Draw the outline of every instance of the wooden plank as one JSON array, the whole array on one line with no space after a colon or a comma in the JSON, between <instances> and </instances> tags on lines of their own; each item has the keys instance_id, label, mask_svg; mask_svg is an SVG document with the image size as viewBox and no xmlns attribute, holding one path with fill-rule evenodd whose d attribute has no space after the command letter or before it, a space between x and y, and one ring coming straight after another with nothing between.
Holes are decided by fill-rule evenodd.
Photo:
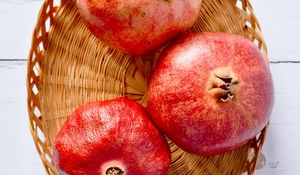
<instances>
[{"instance_id":1,"label":"wooden plank","mask_svg":"<svg viewBox=\"0 0 300 175\"><path fill-rule=\"evenodd\" d=\"M37 18L39 9L44 1L42 0L1 0L0 3L0 59L27 59L27 58L31 44L31 39L34 27L36 23Z\"/></svg>"},{"instance_id":2,"label":"wooden plank","mask_svg":"<svg viewBox=\"0 0 300 175\"><path fill-rule=\"evenodd\" d=\"M266 157L266 166L262 170L258 170L256 174L259 175L298 175L300 171L300 164L299 160L300 154L298 150L300 147L299 135L300 131L300 103L299 99L300 97L299 93L300 87L299 79L300 69L300 64L272 64L271 66L275 87L275 103L266 142L264 146L263 151Z\"/></svg>"},{"instance_id":3,"label":"wooden plank","mask_svg":"<svg viewBox=\"0 0 300 175\"><path fill-rule=\"evenodd\" d=\"M268 45L270 58L271 61L292 60L299 60L300 51L298 48L298 42L300 39L300 13L298 13L300 6L300 1L296 0L287 0L283 2L278 0L250 0L253 6L256 15L260 21L265 39ZM26 59L29 51L31 40L31 35L37 18L38 12L43 0L2 0L0 3L0 59Z\"/></svg>"},{"instance_id":4,"label":"wooden plank","mask_svg":"<svg viewBox=\"0 0 300 175\"><path fill-rule=\"evenodd\" d=\"M300 52L299 48L300 32L300 12L299 14L300 6L300 0L287 0L283 1L275 0L250 0L253 6L255 13L259 20L261 24L262 29L269 51L270 60L273 61L289 60L296 61L300 61Z\"/></svg>"},{"instance_id":5,"label":"wooden plank","mask_svg":"<svg viewBox=\"0 0 300 175\"><path fill-rule=\"evenodd\" d=\"M27 100L25 75L26 73L26 62L0 62L0 133L0 164L1 174L18 175L41 175L46 174L36 149L30 133L26 99Z\"/></svg>"},{"instance_id":6,"label":"wooden plank","mask_svg":"<svg viewBox=\"0 0 300 175\"><path fill-rule=\"evenodd\" d=\"M28 127L28 117L26 105L26 87L25 82L26 66L26 62L0 62L0 93L0 121L0 165L2 172L9 172L10 175L17 175L21 174L26 175L38 174L40 175L45 174L39 157L35 149ZM299 93L300 85L298 76L300 72L300 64L272 64L271 68L273 75L275 87L276 98L270 126L267 139L263 151L266 157L266 166L262 169L256 172L257 175L298 175L300 171L300 163L298 159L300 155L298 151L300 144L298 137L300 130L300 108Z\"/></svg>"}]
</instances>

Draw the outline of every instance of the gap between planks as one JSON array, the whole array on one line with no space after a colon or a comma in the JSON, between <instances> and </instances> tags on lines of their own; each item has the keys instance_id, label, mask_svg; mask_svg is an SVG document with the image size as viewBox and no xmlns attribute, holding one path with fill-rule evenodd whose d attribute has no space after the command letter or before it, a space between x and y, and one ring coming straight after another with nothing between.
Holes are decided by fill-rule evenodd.
<instances>
[{"instance_id":1,"label":"gap between planks","mask_svg":"<svg viewBox=\"0 0 300 175\"><path fill-rule=\"evenodd\" d=\"M268 63L273 64L299 64L300 62L300 61L271 61ZM27 59L0 59L0 62L20 62L27 61Z\"/></svg>"}]
</instances>

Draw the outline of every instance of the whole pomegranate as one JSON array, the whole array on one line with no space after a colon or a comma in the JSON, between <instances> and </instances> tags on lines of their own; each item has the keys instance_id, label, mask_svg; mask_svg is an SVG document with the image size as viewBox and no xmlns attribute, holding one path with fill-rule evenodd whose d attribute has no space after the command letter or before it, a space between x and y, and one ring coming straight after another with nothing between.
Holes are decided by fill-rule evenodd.
<instances>
[{"instance_id":1,"label":"whole pomegranate","mask_svg":"<svg viewBox=\"0 0 300 175\"><path fill-rule=\"evenodd\" d=\"M80 13L91 32L98 38L114 48L133 55L140 55L153 50L166 43L172 38L186 30L195 23L199 13L202 0L123 0L77 0L77 5Z\"/></svg>"},{"instance_id":2,"label":"whole pomegranate","mask_svg":"<svg viewBox=\"0 0 300 175\"><path fill-rule=\"evenodd\" d=\"M151 80L148 92L148 110L152 116L155 122L166 135L180 147L189 152L207 156L226 152L242 145L255 136L268 123L272 110L274 97L272 77L267 63L263 57L260 51L251 41L240 36L222 33L192 33L182 37L172 45L163 53Z\"/></svg>"},{"instance_id":3,"label":"whole pomegranate","mask_svg":"<svg viewBox=\"0 0 300 175\"><path fill-rule=\"evenodd\" d=\"M127 98L123 97L110 101L89 103L80 107L70 116L56 137L54 148L54 163L61 175L118 175L166 175L170 161L170 151L167 143L165 139L154 126L148 117L145 109L136 102Z\"/></svg>"}]
</instances>

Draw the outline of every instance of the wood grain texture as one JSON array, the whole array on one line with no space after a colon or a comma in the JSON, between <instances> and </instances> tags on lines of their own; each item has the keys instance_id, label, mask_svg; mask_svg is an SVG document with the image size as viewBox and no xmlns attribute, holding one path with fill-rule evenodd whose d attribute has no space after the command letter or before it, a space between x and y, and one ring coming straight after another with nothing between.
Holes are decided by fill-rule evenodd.
<instances>
[{"instance_id":1,"label":"wood grain texture","mask_svg":"<svg viewBox=\"0 0 300 175\"><path fill-rule=\"evenodd\" d=\"M27 59L27 58L31 43L31 39L33 31L37 18L39 10L42 4L43 0L0 0L0 59Z\"/></svg>"},{"instance_id":2,"label":"wood grain texture","mask_svg":"<svg viewBox=\"0 0 300 175\"><path fill-rule=\"evenodd\" d=\"M0 114L0 169L7 174L14 175L30 175L35 174L44 175L45 173L39 157L36 151L29 131L28 122L28 117L26 105L26 87L25 82L26 66L26 62L12 62L0 62L0 80L1 84L0 89ZM298 175L300 172L300 163L298 160L300 153L297 151L300 146L300 142L297 135L300 131L300 119L298 115L300 114L300 95L298 92L300 85L298 78L300 71L300 64L271 64L271 68L275 86L275 103L267 139L262 152L266 157L266 164L264 168L256 171L256 175Z\"/></svg>"},{"instance_id":3,"label":"wood grain texture","mask_svg":"<svg viewBox=\"0 0 300 175\"><path fill-rule=\"evenodd\" d=\"M32 139L29 129L29 122L27 110L26 91L26 83L25 79L26 73L26 62L0 62L0 133L0 166L1 174L14 175L41 175L45 174L43 166Z\"/></svg>"},{"instance_id":4,"label":"wood grain texture","mask_svg":"<svg viewBox=\"0 0 300 175\"><path fill-rule=\"evenodd\" d=\"M300 1L296 0L288 0L284 1L276 0L250 0L253 6L256 15L261 23L262 31L269 49L270 61L280 61L285 60L300 61L300 50L298 49L300 37ZM43 0L0 0L0 59L26 59L30 45L32 32L37 18L38 12Z\"/></svg>"},{"instance_id":5,"label":"wood grain texture","mask_svg":"<svg viewBox=\"0 0 300 175\"><path fill-rule=\"evenodd\" d=\"M300 147L299 135L300 129L300 116L299 118L300 110L299 91L300 87L299 78L300 68L300 64L272 64L271 67L272 72L275 86L275 103L266 142L262 151L266 157L266 166L262 170L258 170L256 174L261 175L300 175L300 164L299 160L300 154L298 150Z\"/></svg>"},{"instance_id":6,"label":"wood grain texture","mask_svg":"<svg viewBox=\"0 0 300 175\"><path fill-rule=\"evenodd\" d=\"M42 164L34 146L29 130L26 97L26 86L25 82L26 68L26 61L0 61L0 152L0 168L2 173L12 175L30 175L34 174L43 175L45 174ZM297 150L300 146L298 135L300 131L300 108L299 93L300 85L298 76L300 73L300 64L286 63L288 64L271 64L275 87L276 99L266 142L262 151L266 158L266 166L260 170L257 170L255 174L260 175L296 175L300 174L300 164L299 160L300 154ZM296 0L288 0L284 1L274 0L250 0L261 25L263 33L269 49L270 60L275 62L287 61L300 62L300 53L298 41L300 38L300 1ZM32 31L34 27L40 6L44 0L0 0L0 59L10 60L17 59L26 59L30 47Z\"/></svg>"},{"instance_id":7,"label":"wood grain texture","mask_svg":"<svg viewBox=\"0 0 300 175\"><path fill-rule=\"evenodd\" d=\"M300 33L300 0L287 0L283 1L277 0L250 0L253 6L255 13L261 24L262 32L267 44L269 52L269 56L271 61L280 61L285 60L300 61L300 51L299 47Z\"/></svg>"}]
</instances>

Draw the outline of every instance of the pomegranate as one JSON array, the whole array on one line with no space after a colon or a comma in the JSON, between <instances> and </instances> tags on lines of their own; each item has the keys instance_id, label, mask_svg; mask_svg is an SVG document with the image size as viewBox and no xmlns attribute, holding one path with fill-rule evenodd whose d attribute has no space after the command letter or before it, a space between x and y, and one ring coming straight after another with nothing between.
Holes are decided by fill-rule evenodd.
<instances>
[{"instance_id":1,"label":"pomegranate","mask_svg":"<svg viewBox=\"0 0 300 175\"><path fill-rule=\"evenodd\" d=\"M133 55L140 55L153 50L164 44L172 38L186 30L195 23L199 13L202 0L138 0L134 1L124 0L77 0L77 5L80 13L91 32L98 38L114 48Z\"/></svg>"},{"instance_id":2,"label":"pomegranate","mask_svg":"<svg viewBox=\"0 0 300 175\"><path fill-rule=\"evenodd\" d=\"M89 103L78 108L68 119L59 132L56 138L54 148L54 163L60 174L67 175L92 175L96 174L103 175L166 175L170 161L170 151L167 143L164 137L159 132L148 117L145 109L136 102L124 97L109 101Z\"/></svg>"},{"instance_id":3,"label":"pomegranate","mask_svg":"<svg viewBox=\"0 0 300 175\"><path fill-rule=\"evenodd\" d=\"M188 152L194 153L200 155L208 156L226 152L236 148L242 145L259 133L269 120L273 106L274 94L272 78L268 65L258 48L249 40L240 36L222 33L191 33L182 37L164 51L157 66L150 83L148 93L148 109L154 120L161 130L165 132L177 145Z\"/></svg>"}]
</instances>

